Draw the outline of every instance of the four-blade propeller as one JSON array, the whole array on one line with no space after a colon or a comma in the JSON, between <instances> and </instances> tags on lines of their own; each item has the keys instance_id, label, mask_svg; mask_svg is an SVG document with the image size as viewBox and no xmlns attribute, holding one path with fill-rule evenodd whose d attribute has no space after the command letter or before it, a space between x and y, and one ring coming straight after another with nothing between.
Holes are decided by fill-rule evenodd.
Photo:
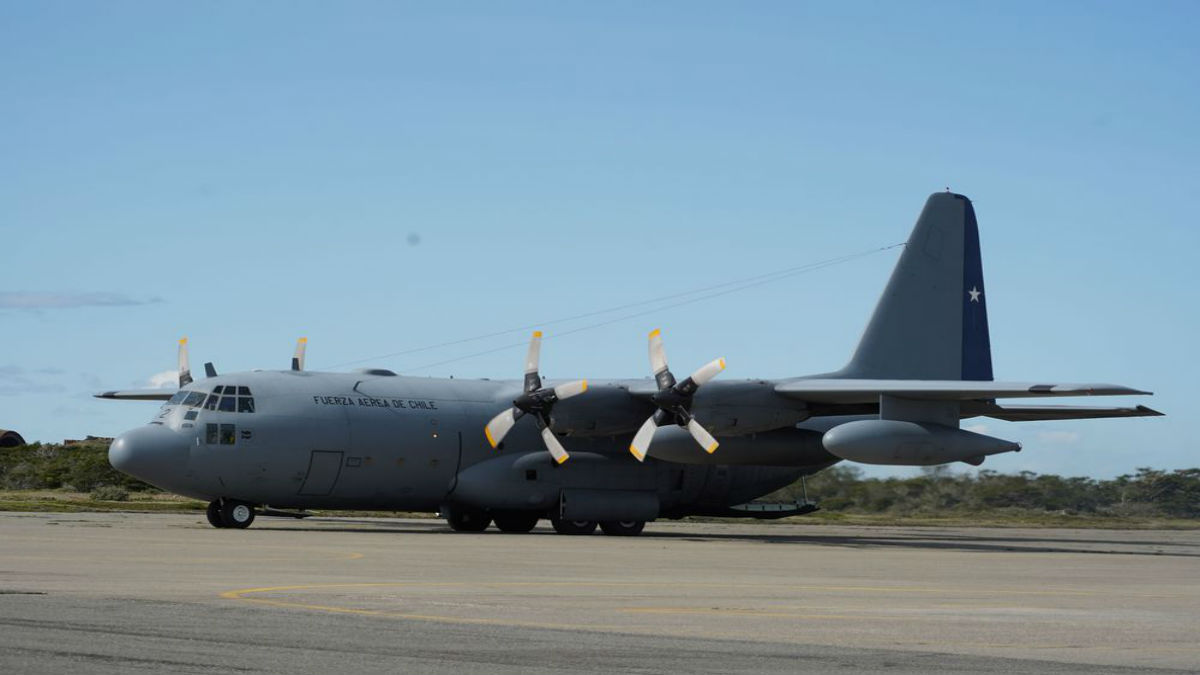
<instances>
[{"instance_id":1,"label":"four-blade propeller","mask_svg":"<svg viewBox=\"0 0 1200 675\"><path fill-rule=\"evenodd\" d=\"M656 329L649 334L649 354L652 370L659 390L651 399L658 409L641 427L635 435L629 449L637 461L644 461L655 432L658 427L673 423L686 428L699 445L708 453L714 452L719 444L711 434L692 417L691 410L692 401L697 389L725 369L725 358L719 358L703 366L682 382L677 382L667 363L660 330Z\"/></svg>"},{"instance_id":2,"label":"four-blade propeller","mask_svg":"<svg viewBox=\"0 0 1200 675\"><path fill-rule=\"evenodd\" d=\"M485 427L485 435L493 448L497 447L519 419L528 413L533 416L540 430L542 439L547 449L559 465L570 457L550 428L550 412L556 402L586 392L587 380L580 380L564 383L550 389L543 389L539 370L540 349L542 333L538 331L533 333L526 358L523 393L513 401L512 407L496 415Z\"/></svg>"}]
</instances>

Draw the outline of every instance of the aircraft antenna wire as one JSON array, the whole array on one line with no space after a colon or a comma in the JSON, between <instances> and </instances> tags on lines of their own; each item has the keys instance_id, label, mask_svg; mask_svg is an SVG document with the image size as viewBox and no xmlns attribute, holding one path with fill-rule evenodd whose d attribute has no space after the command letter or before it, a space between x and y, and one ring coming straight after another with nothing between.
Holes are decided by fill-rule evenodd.
<instances>
[{"instance_id":1,"label":"aircraft antenna wire","mask_svg":"<svg viewBox=\"0 0 1200 675\"><path fill-rule=\"evenodd\" d=\"M893 244L730 281L607 308L508 329L340 363L321 368L328 370L463 344L516 333L524 333L531 329L571 322L652 304L657 306L556 333L545 338L563 337L651 314L715 298L845 263L867 256L905 246L907 241ZM525 340L473 353L404 369L408 373L466 360L527 345Z\"/></svg>"}]
</instances>

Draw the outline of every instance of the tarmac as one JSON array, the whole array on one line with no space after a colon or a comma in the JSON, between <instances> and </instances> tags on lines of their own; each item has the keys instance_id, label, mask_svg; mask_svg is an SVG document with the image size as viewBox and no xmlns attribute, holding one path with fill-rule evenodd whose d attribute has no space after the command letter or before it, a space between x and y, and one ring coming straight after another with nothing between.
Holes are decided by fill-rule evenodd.
<instances>
[{"instance_id":1,"label":"tarmac","mask_svg":"<svg viewBox=\"0 0 1200 675\"><path fill-rule=\"evenodd\" d=\"M452 533L438 520L371 518L258 519L249 530L215 530L198 514L93 513L89 514L0 513L0 672L7 673L480 673L496 673L1125 672L1200 670L1200 531L873 527L841 527L784 522L652 522L641 537L560 536L544 524L527 535Z\"/></svg>"}]
</instances>

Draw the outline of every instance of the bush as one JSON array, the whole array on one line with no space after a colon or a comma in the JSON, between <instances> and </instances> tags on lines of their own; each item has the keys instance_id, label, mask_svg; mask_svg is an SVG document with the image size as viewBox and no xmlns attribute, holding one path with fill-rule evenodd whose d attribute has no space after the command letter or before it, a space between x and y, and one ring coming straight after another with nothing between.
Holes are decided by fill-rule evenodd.
<instances>
[{"instance_id":1,"label":"bush","mask_svg":"<svg viewBox=\"0 0 1200 675\"><path fill-rule=\"evenodd\" d=\"M154 487L117 471L108 464L106 445L84 445L68 446L36 443L12 448L0 448L0 489L19 490L31 490L67 488L82 492L90 492L102 486L117 486L129 491L158 491Z\"/></svg>"},{"instance_id":2,"label":"bush","mask_svg":"<svg viewBox=\"0 0 1200 675\"><path fill-rule=\"evenodd\" d=\"M129 493L125 488L112 485L106 485L98 487L90 493L91 499L98 501L127 501L129 497Z\"/></svg>"},{"instance_id":3,"label":"bush","mask_svg":"<svg viewBox=\"0 0 1200 675\"><path fill-rule=\"evenodd\" d=\"M861 469L851 465L836 465L807 478L807 494L827 511L869 514L963 514L1005 511L1047 512L1104 516L1126 516L1192 518L1200 517L1200 468L1164 471L1140 467L1134 475L1123 475L1111 480L1036 474L1032 472L1005 474L984 470L974 473L954 473L949 466L930 467L914 478L864 478ZM775 493L767 498L790 500L802 497L802 485L798 482Z\"/></svg>"}]
</instances>

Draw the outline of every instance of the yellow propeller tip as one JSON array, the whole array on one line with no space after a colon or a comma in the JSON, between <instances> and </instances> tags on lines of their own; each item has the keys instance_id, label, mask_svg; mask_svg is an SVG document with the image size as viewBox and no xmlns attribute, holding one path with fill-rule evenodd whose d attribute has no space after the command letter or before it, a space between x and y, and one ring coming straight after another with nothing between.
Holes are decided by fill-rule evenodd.
<instances>
[{"instance_id":1,"label":"yellow propeller tip","mask_svg":"<svg viewBox=\"0 0 1200 675\"><path fill-rule=\"evenodd\" d=\"M722 371L726 368L726 361L723 357L719 359L719 366Z\"/></svg>"},{"instance_id":2,"label":"yellow propeller tip","mask_svg":"<svg viewBox=\"0 0 1200 675\"><path fill-rule=\"evenodd\" d=\"M649 333L649 337L651 337L652 338L661 334L661 329L654 329Z\"/></svg>"},{"instance_id":3,"label":"yellow propeller tip","mask_svg":"<svg viewBox=\"0 0 1200 675\"><path fill-rule=\"evenodd\" d=\"M714 442L712 445L707 448L706 447L706 452L710 454L711 454L718 448L719 444L720 443Z\"/></svg>"},{"instance_id":4,"label":"yellow propeller tip","mask_svg":"<svg viewBox=\"0 0 1200 675\"><path fill-rule=\"evenodd\" d=\"M489 429L485 427L485 435L491 447L496 448L498 444L497 444L492 435Z\"/></svg>"},{"instance_id":5,"label":"yellow propeller tip","mask_svg":"<svg viewBox=\"0 0 1200 675\"><path fill-rule=\"evenodd\" d=\"M569 457L568 453L561 456L555 458L556 463L560 465L566 461Z\"/></svg>"},{"instance_id":6,"label":"yellow propeller tip","mask_svg":"<svg viewBox=\"0 0 1200 675\"><path fill-rule=\"evenodd\" d=\"M544 335L542 331L534 331L533 333L533 337L536 338L540 338Z\"/></svg>"}]
</instances>

